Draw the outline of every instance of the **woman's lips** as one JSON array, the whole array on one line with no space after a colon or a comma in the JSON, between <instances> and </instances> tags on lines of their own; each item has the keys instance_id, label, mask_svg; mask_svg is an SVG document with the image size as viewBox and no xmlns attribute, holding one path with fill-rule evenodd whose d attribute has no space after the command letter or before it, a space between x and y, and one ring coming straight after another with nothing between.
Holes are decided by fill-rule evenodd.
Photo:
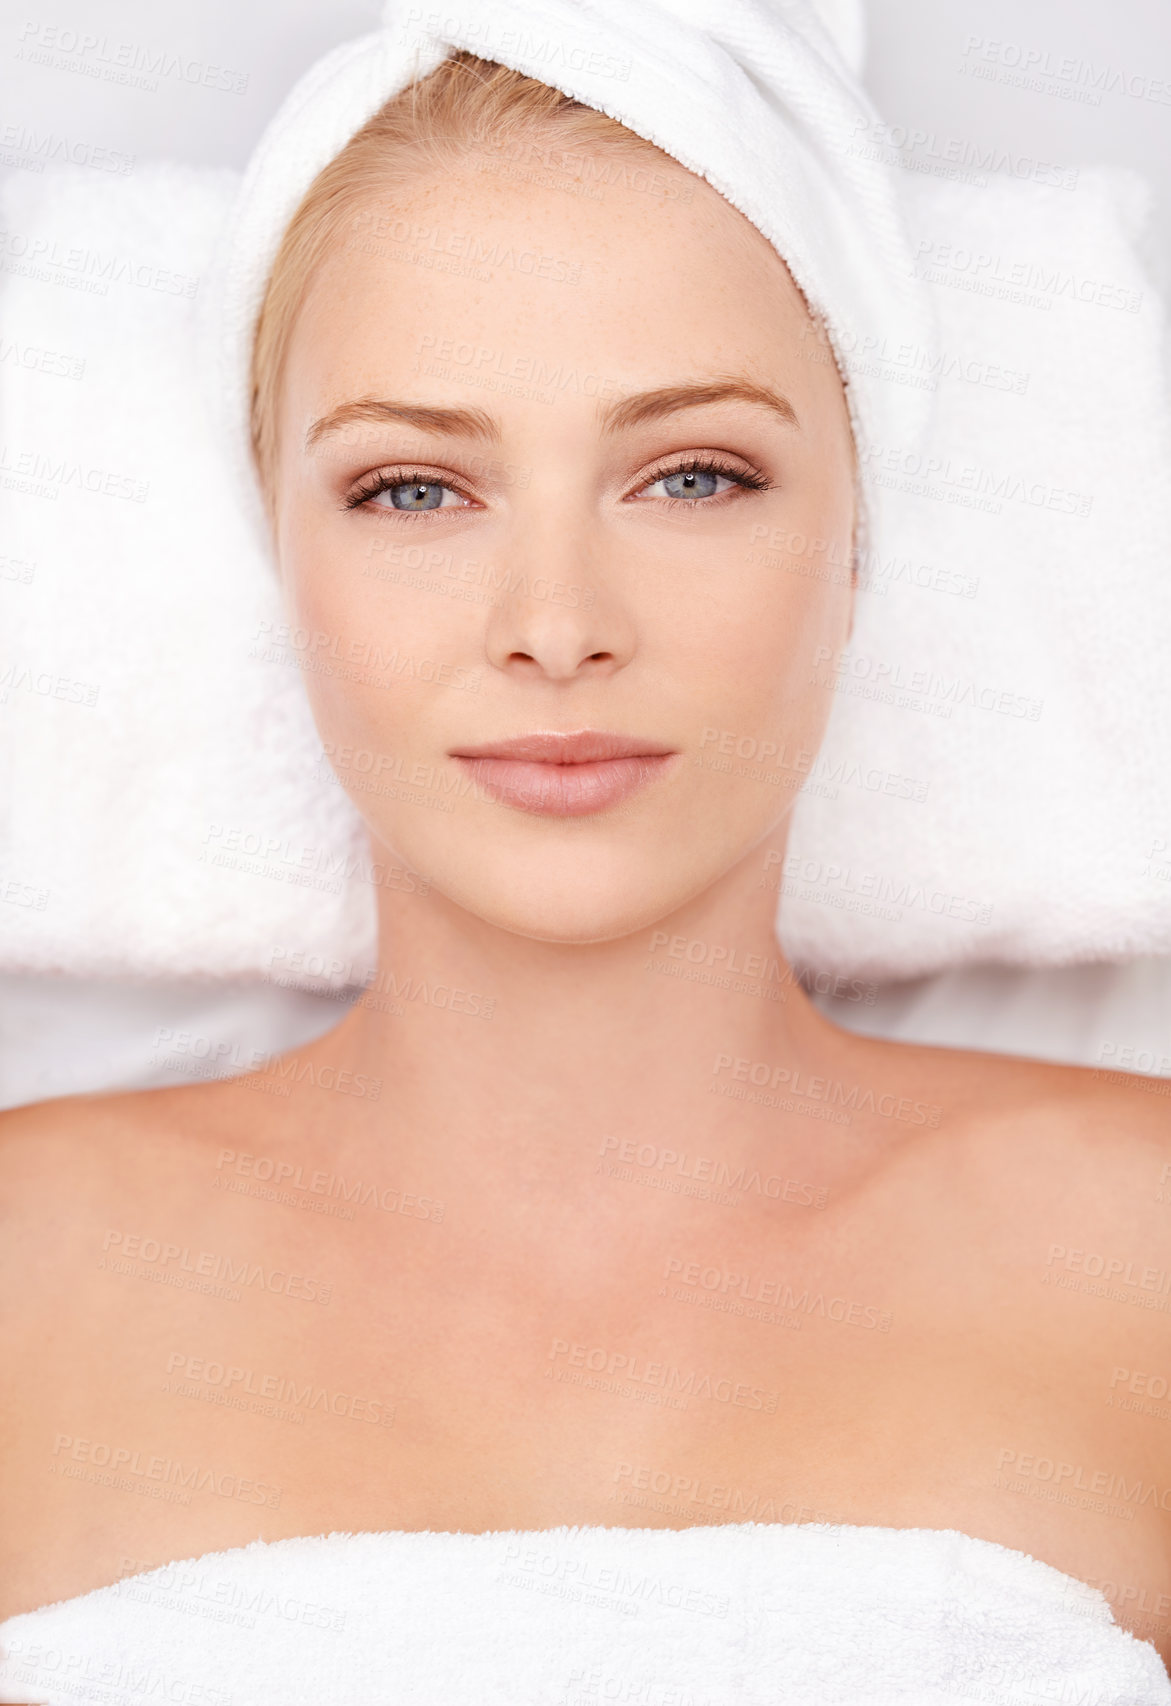
<instances>
[{"instance_id":1,"label":"woman's lips","mask_svg":"<svg viewBox=\"0 0 1171 1706\"><path fill-rule=\"evenodd\" d=\"M538 733L451 753L491 799L529 813L556 816L578 816L600 811L626 800L665 769L675 753L657 743L587 729L574 734Z\"/></svg>"},{"instance_id":2,"label":"woman's lips","mask_svg":"<svg viewBox=\"0 0 1171 1706\"><path fill-rule=\"evenodd\" d=\"M559 816L575 816L600 811L627 799L666 767L671 754L567 764L488 758L468 759L458 755L456 760L469 770L483 790L495 801L532 813Z\"/></svg>"}]
</instances>

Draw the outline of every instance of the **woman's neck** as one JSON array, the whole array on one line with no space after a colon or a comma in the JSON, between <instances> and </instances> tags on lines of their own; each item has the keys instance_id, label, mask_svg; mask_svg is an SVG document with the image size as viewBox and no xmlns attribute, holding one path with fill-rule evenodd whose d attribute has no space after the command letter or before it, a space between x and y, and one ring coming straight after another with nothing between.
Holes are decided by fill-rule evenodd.
<instances>
[{"instance_id":1,"label":"woman's neck","mask_svg":"<svg viewBox=\"0 0 1171 1706\"><path fill-rule=\"evenodd\" d=\"M345 1125L361 1143L377 1143L426 1178L436 1166L480 1173L499 1168L502 1143L554 1180L560 1155L593 1147L600 1158L627 1153L625 1143L698 1153L760 1131L794 1163L804 1155L824 1157L826 1123L792 1112L792 1101L851 1071L850 1060L865 1043L821 1017L774 936L777 886L762 883L767 848L762 848L676 912L616 940L582 945L533 941L488 924L441 896L381 890L379 967L343 1025L314 1045L325 1060L363 1082L381 1081L378 1097L346 1097ZM338 1130L342 1098L329 1097L331 1129Z\"/></svg>"}]
</instances>

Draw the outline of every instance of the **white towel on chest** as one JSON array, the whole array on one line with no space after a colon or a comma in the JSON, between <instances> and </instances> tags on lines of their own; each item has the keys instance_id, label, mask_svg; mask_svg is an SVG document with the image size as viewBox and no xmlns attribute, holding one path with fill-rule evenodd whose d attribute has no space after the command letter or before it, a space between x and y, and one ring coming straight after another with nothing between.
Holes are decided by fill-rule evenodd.
<instances>
[{"instance_id":1,"label":"white towel on chest","mask_svg":"<svg viewBox=\"0 0 1171 1706\"><path fill-rule=\"evenodd\" d=\"M724 1706L1040 1706L1169 1706L1171 1683L1154 1647L1116 1626L1104 1595L1017 1551L951 1531L745 1523L680 1530L581 1528L479 1534L376 1533L262 1543L177 1564L1 1624L0 1699L60 1706L129 1706L154 1697L196 1706Z\"/></svg>"}]
</instances>

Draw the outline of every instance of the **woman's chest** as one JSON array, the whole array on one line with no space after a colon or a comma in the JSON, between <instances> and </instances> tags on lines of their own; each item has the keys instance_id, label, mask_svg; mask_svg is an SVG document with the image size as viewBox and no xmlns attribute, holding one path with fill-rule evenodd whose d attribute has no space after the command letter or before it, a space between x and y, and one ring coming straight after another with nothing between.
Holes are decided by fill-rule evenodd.
<instances>
[{"instance_id":1,"label":"woman's chest","mask_svg":"<svg viewBox=\"0 0 1171 1706\"><path fill-rule=\"evenodd\" d=\"M28 1415L27 1474L15 1512L32 1604L75 1593L159 1563L263 1539L333 1531L546 1528L569 1524L668 1529L748 1521L955 1529L1026 1552L1106 1591L1120 1622L1171 1651L1171 1421L1135 1400L1156 1374L1151 1315L1053 1285L1010 1256L991 1272L978 1243L955 1238L943 1262L937 1245L892 1238L885 1253L837 1239L816 1247L764 1235L665 1239L592 1287L567 1287L520 1267L496 1272L420 1249L395 1273L275 1234L248 1242L248 1264L203 1273L194 1247L170 1260L163 1280L152 1248L125 1251L97 1276L77 1332L45 1347L51 1376Z\"/></svg>"}]
</instances>

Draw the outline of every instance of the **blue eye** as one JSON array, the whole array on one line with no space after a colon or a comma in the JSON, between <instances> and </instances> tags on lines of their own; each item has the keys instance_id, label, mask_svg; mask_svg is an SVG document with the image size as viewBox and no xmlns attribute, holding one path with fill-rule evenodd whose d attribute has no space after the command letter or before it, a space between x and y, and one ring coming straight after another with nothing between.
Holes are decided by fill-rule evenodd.
<instances>
[{"instance_id":1,"label":"blue eye","mask_svg":"<svg viewBox=\"0 0 1171 1706\"><path fill-rule=\"evenodd\" d=\"M375 472L363 478L346 498L343 508L378 507L404 513L419 514L450 507L469 507L467 497L454 487L420 473L409 473L407 478L395 478L388 470ZM701 503L737 488L762 491L770 489L772 482L762 473L695 459L646 483L639 496L659 495L669 502Z\"/></svg>"},{"instance_id":2,"label":"blue eye","mask_svg":"<svg viewBox=\"0 0 1171 1706\"><path fill-rule=\"evenodd\" d=\"M432 510L442 506L444 492L448 489L438 483L407 481L385 487L379 495L389 498L389 506L399 510L414 511Z\"/></svg>"},{"instance_id":3,"label":"blue eye","mask_svg":"<svg viewBox=\"0 0 1171 1706\"><path fill-rule=\"evenodd\" d=\"M456 488L427 474L412 470L408 465L406 470L379 470L363 477L345 499L343 507L349 510L374 507L406 514L419 514L444 508L467 507L467 499Z\"/></svg>"},{"instance_id":4,"label":"blue eye","mask_svg":"<svg viewBox=\"0 0 1171 1706\"><path fill-rule=\"evenodd\" d=\"M710 456L688 458L683 465L667 471L645 485L639 495L664 498L669 502L700 504L705 500L723 496L732 489L767 491L772 483L760 470L739 468Z\"/></svg>"},{"instance_id":5,"label":"blue eye","mask_svg":"<svg viewBox=\"0 0 1171 1706\"><path fill-rule=\"evenodd\" d=\"M676 499L701 499L716 495L722 479L727 487L734 483L713 469L696 468L678 470L652 483L662 486L667 496Z\"/></svg>"}]
</instances>

